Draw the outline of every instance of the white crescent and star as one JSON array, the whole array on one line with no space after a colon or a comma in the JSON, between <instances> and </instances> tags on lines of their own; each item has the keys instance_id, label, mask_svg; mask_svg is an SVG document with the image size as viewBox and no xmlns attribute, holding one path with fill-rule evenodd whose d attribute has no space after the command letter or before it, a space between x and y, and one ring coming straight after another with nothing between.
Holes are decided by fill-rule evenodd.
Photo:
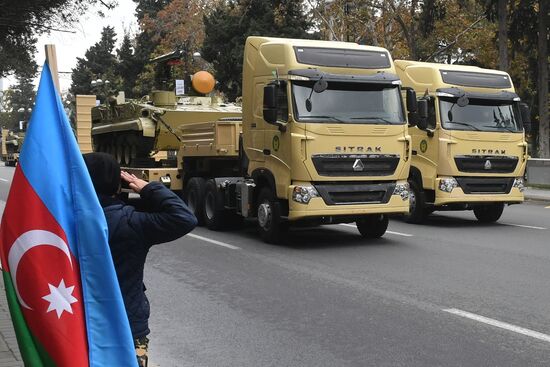
<instances>
[{"instance_id":1,"label":"white crescent and star","mask_svg":"<svg viewBox=\"0 0 550 367\"><path fill-rule=\"evenodd\" d=\"M57 235L49 231L43 230L32 230L24 233L17 238L11 247L8 256L8 263L16 294L19 301L22 306L32 311L32 308L22 299L17 286L17 270L22 257L30 250L38 246L51 246L59 249L66 255L72 269L72 261L69 248L65 241ZM75 286L66 287L62 278L57 288L51 284L48 284L50 290L50 294L43 297L42 298L50 302L47 312L55 310L59 319L63 311L72 312L71 304L78 301L72 295Z\"/></svg>"}]
</instances>

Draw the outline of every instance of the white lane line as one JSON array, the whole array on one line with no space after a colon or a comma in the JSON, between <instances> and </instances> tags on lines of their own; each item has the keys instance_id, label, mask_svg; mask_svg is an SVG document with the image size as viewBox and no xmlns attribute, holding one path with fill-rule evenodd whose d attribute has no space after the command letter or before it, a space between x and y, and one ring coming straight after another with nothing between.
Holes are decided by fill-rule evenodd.
<instances>
[{"instance_id":1,"label":"white lane line","mask_svg":"<svg viewBox=\"0 0 550 367\"><path fill-rule=\"evenodd\" d=\"M546 230L547 228L535 226L524 225L508 223L501 223L508 226L520 227L523 228L533 229L542 230Z\"/></svg>"},{"instance_id":2,"label":"white lane line","mask_svg":"<svg viewBox=\"0 0 550 367\"><path fill-rule=\"evenodd\" d=\"M500 328L514 332L534 338L538 339L543 341L550 342L550 335L545 334L532 330L496 320L468 312L453 308L451 309L443 309L443 311L463 317L467 318L483 323Z\"/></svg>"},{"instance_id":3,"label":"white lane line","mask_svg":"<svg viewBox=\"0 0 550 367\"><path fill-rule=\"evenodd\" d=\"M414 235L410 234L404 233L392 231L388 231L387 229L386 233L401 236L407 237L411 237ZM356 225L349 224L345 223L341 223L340 225L350 227L356 228Z\"/></svg>"},{"instance_id":4,"label":"white lane line","mask_svg":"<svg viewBox=\"0 0 550 367\"><path fill-rule=\"evenodd\" d=\"M10 182L9 181L8 179L0 178L0 181L6 182Z\"/></svg>"},{"instance_id":5,"label":"white lane line","mask_svg":"<svg viewBox=\"0 0 550 367\"><path fill-rule=\"evenodd\" d=\"M204 237L190 233L185 236L188 236L194 238L211 243L217 245L231 249L235 250L239 250L242 248L233 245L222 242L205 237Z\"/></svg>"}]
</instances>

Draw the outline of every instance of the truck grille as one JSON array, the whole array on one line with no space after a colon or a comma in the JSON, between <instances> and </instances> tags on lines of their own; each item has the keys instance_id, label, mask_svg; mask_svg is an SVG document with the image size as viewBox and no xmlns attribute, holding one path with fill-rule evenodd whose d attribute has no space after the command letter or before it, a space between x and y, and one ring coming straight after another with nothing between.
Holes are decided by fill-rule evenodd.
<instances>
[{"instance_id":1,"label":"truck grille","mask_svg":"<svg viewBox=\"0 0 550 367\"><path fill-rule=\"evenodd\" d=\"M459 185L466 194L474 194L478 193L491 194L505 194L509 193L513 184L514 178L512 177L497 178L489 177L455 177Z\"/></svg>"},{"instance_id":2,"label":"truck grille","mask_svg":"<svg viewBox=\"0 0 550 367\"><path fill-rule=\"evenodd\" d=\"M514 171L517 166L518 161L518 157L508 156L481 156L468 155L464 156L455 156L455 162L459 171L463 172L480 173L510 173Z\"/></svg>"},{"instance_id":3,"label":"truck grille","mask_svg":"<svg viewBox=\"0 0 550 367\"><path fill-rule=\"evenodd\" d=\"M387 183L365 184L314 184L315 187L327 205L346 205L372 203L387 203L389 200L395 188L395 183L389 182Z\"/></svg>"},{"instance_id":4,"label":"truck grille","mask_svg":"<svg viewBox=\"0 0 550 367\"><path fill-rule=\"evenodd\" d=\"M396 154L323 154L321 155L312 155L312 161L317 171L320 176L388 176L394 174L396 167L398 166L400 157Z\"/></svg>"}]
</instances>

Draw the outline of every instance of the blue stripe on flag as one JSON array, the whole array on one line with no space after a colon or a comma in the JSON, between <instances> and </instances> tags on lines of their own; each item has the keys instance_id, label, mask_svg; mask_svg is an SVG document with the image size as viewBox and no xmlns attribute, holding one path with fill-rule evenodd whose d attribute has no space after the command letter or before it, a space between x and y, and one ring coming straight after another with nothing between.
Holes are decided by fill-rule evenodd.
<instances>
[{"instance_id":1,"label":"blue stripe on flag","mask_svg":"<svg viewBox=\"0 0 550 367\"><path fill-rule=\"evenodd\" d=\"M46 62L43 68L35 104L19 160L20 167L33 188L65 232L72 252L78 259L80 267L88 338L90 366L138 366L129 325L108 244L107 224L80 151L62 105L61 100L54 86L49 66Z\"/></svg>"}]
</instances>

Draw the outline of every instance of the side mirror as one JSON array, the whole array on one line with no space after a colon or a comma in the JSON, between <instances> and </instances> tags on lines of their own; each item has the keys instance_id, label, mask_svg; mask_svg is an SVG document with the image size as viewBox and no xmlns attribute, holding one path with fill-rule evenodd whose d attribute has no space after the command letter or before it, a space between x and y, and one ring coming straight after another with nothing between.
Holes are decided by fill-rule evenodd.
<instances>
[{"instance_id":1,"label":"side mirror","mask_svg":"<svg viewBox=\"0 0 550 367\"><path fill-rule=\"evenodd\" d=\"M417 100L417 105L419 118L423 119L427 119L428 115L428 102L426 99L422 99L418 101Z\"/></svg>"},{"instance_id":2,"label":"side mirror","mask_svg":"<svg viewBox=\"0 0 550 367\"><path fill-rule=\"evenodd\" d=\"M532 131L532 127L531 114L529 106L525 103L520 103L519 106L521 116L524 128L526 133L530 133Z\"/></svg>"},{"instance_id":3,"label":"side mirror","mask_svg":"<svg viewBox=\"0 0 550 367\"><path fill-rule=\"evenodd\" d=\"M277 120L278 108L277 98L278 86L274 84L269 84L264 87L263 110L263 117L266 122L270 124L276 124Z\"/></svg>"},{"instance_id":4,"label":"side mirror","mask_svg":"<svg viewBox=\"0 0 550 367\"><path fill-rule=\"evenodd\" d=\"M417 111L417 105L416 92L412 89L406 89L406 104L407 110L409 113L413 113Z\"/></svg>"},{"instance_id":5,"label":"side mirror","mask_svg":"<svg viewBox=\"0 0 550 367\"><path fill-rule=\"evenodd\" d=\"M417 116L417 124L418 128L422 130L426 130L428 127L428 102L426 99L422 99L418 101L417 102L417 109L418 107Z\"/></svg>"}]
</instances>

